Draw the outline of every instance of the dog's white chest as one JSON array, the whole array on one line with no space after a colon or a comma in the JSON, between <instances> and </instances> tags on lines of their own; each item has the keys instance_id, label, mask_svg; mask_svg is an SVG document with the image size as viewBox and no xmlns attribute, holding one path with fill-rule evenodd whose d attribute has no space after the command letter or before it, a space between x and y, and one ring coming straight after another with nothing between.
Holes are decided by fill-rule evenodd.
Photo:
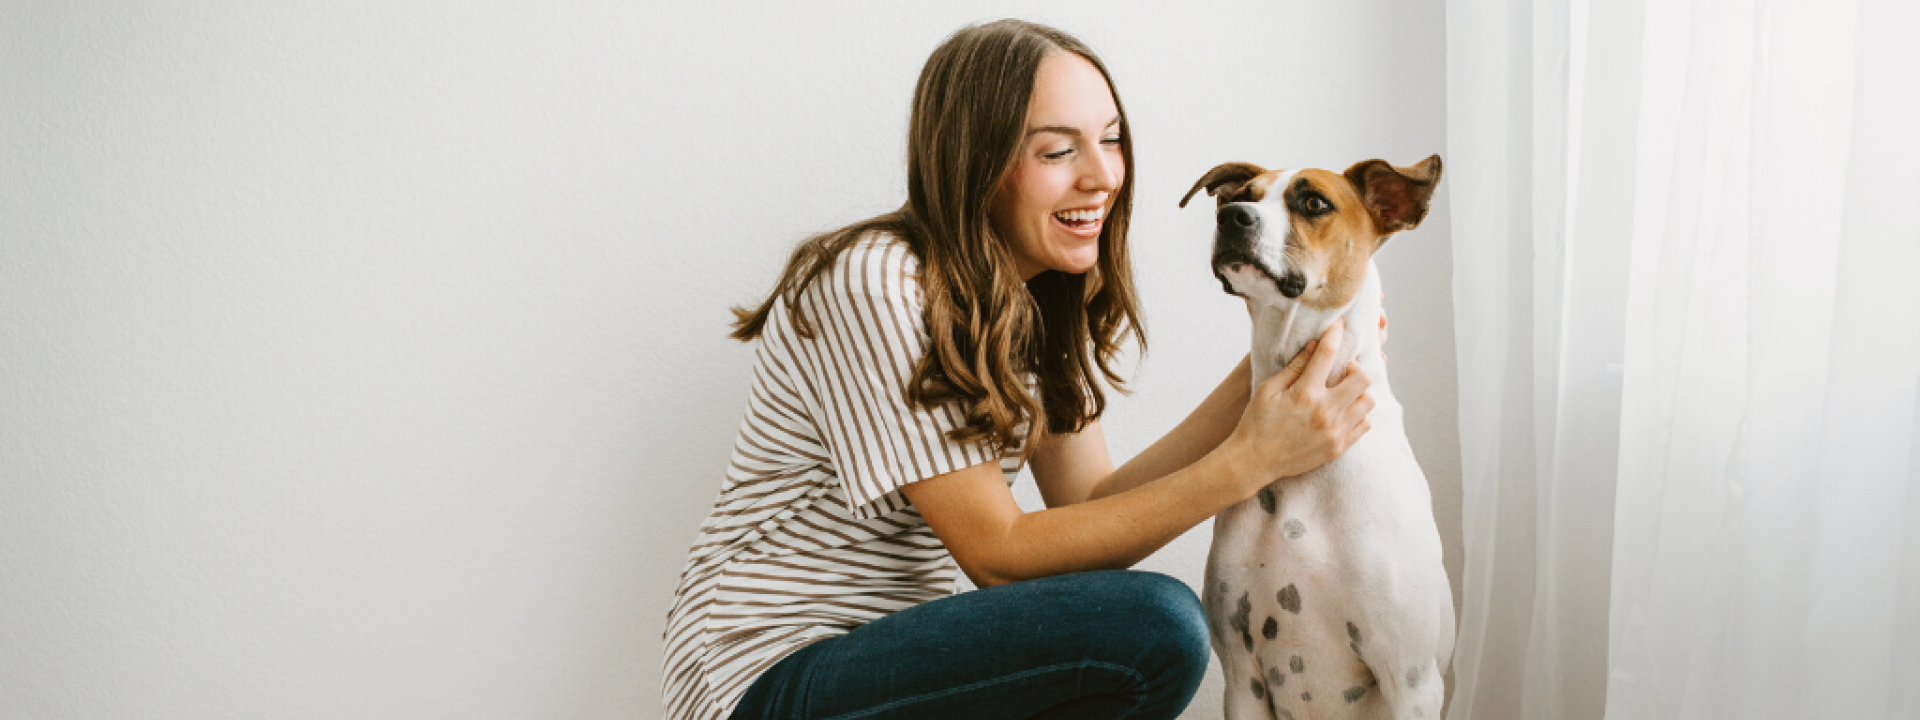
<instances>
[{"instance_id":1,"label":"dog's white chest","mask_svg":"<svg viewBox=\"0 0 1920 720\"><path fill-rule=\"evenodd\" d=\"M1452 603L1425 481L1401 430L1400 409L1380 382L1382 394L1371 418L1374 428L1340 458L1305 475L1281 480L1216 517L1203 594L1215 649L1227 674L1227 715L1230 719L1438 717L1443 688L1440 679L1452 650Z\"/></svg>"}]
</instances>

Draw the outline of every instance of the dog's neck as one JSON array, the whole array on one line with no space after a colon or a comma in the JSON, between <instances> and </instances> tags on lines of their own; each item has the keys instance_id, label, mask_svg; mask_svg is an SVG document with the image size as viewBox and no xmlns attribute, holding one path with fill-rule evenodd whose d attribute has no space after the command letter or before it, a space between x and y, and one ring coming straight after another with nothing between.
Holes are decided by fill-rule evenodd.
<instances>
[{"instance_id":1,"label":"dog's neck","mask_svg":"<svg viewBox=\"0 0 1920 720\"><path fill-rule=\"evenodd\" d=\"M1371 382L1372 391L1382 395L1387 393L1385 365L1381 352L1378 323L1380 316L1380 282L1377 270L1370 260L1365 281L1352 302L1345 307L1329 310L1310 308L1294 301L1274 302L1248 300L1252 324L1252 380L1255 387L1285 367L1310 341L1320 338L1338 318L1346 318L1346 329L1328 380L1330 386L1343 378L1349 361L1357 360Z\"/></svg>"}]
</instances>

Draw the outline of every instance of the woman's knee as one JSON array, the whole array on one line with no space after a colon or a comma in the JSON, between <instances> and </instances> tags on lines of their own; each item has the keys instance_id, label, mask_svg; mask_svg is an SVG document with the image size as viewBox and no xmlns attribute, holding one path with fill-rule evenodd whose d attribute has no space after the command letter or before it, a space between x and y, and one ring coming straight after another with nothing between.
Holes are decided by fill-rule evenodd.
<instances>
[{"instance_id":1,"label":"woman's knee","mask_svg":"<svg viewBox=\"0 0 1920 720\"><path fill-rule=\"evenodd\" d=\"M1160 573L1137 571L1113 571L1095 580L1097 600L1111 611L1108 618L1112 632L1139 643L1137 650L1143 658L1151 659L1162 670L1197 680L1205 671L1211 653L1204 611L1198 598L1186 583Z\"/></svg>"}]
</instances>

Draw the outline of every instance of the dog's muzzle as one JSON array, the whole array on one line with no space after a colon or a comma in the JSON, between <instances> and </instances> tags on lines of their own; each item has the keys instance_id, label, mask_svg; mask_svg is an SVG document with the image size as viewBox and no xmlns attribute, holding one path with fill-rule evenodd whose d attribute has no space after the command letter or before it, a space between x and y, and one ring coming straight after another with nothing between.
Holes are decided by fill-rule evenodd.
<instances>
[{"instance_id":1,"label":"dog's muzzle","mask_svg":"<svg viewBox=\"0 0 1920 720\"><path fill-rule=\"evenodd\" d=\"M1238 295L1224 273L1235 266L1248 266L1256 268L1272 280L1281 294L1290 299L1298 298L1306 289L1306 278L1301 272L1289 268L1278 273L1263 260L1257 250L1263 234L1263 223L1259 212L1246 204L1234 203L1222 207L1217 214L1217 227L1212 262L1216 277L1220 279L1226 293Z\"/></svg>"}]
</instances>

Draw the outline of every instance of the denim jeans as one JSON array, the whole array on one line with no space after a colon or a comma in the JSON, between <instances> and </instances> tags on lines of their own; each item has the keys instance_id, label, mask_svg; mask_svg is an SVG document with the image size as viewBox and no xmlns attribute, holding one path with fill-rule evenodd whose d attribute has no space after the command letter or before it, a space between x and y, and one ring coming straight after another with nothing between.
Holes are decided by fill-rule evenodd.
<instances>
[{"instance_id":1,"label":"denim jeans","mask_svg":"<svg viewBox=\"0 0 1920 720\"><path fill-rule=\"evenodd\" d=\"M1007 584L931 601L893 614L843 635L812 643L775 664L751 685L731 717L735 720L945 720L1086 719L1167 720L1176 717L1193 697L1211 656L1203 610L1191 589L1181 582L1161 574L1131 571L1092 571Z\"/></svg>"}]
</instances>

